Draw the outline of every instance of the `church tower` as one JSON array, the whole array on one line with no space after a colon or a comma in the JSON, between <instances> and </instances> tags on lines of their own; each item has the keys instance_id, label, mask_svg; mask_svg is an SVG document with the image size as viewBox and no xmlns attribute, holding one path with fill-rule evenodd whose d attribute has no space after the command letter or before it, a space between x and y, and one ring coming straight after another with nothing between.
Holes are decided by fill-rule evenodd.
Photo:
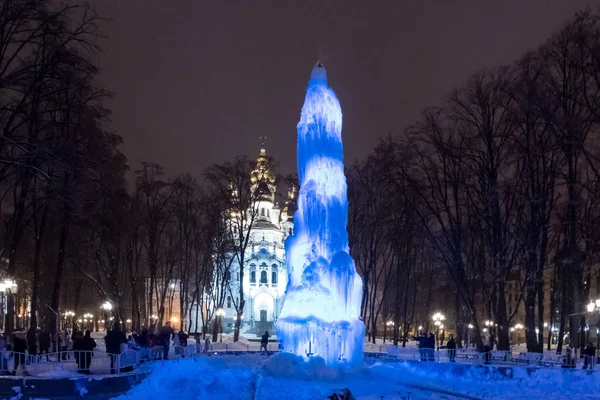
<instances>
[{"instance_id":1,"label":"church tower","mask_svg":"<svg viewBox=\"0 0 600 400\"><path fill-rule=\"evenodd\" d=\"M242 284L245 298L244 317L241 330L242 335L251 337L258 333L262 334L266 330L273 333L280 310L288 279L288 272L285 260L284 240L293 233L293 217L296 189L292 188L289 193L284 207L283 212L276 201L276 180L263 139L256 162L256 166L251 173L251 190L255 197L254 208L256 215L251 227L249 245L246 250L243 280ZM228 331L227 326L234 323L231 318L235 315L234 303L228 295L225 304L224 332ZM239 276L239 270L240 266L234 263L232 267L231 276Z\"/></svg>"}]
</instances>

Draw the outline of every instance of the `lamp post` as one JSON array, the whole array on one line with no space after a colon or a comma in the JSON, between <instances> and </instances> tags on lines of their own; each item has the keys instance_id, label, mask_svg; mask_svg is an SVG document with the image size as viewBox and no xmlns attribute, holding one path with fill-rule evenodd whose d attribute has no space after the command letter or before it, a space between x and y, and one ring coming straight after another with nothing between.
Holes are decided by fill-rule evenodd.
<instances>
[{"instance_id":1,"label":"lamp post","mask_svg":"<svg viewBox=\"0 0 600 400\"><path fill-rule=\"evenodd\" d=\"M385 344L385 340L387 333L387 327L392 327L393 327L395 325L394 321L390 320L388 321L387 321L384 327L384 342ZM393 328L392 328L392 332L393 332Z\"/></svg>"},{"instance_id":2,"label":"lamp post","mask_svg":"<svg viewBox=\"0 0 600 400\"><path fill-rule=\"evenodd\" d=\"M516 345L519 346L520 332L523 328L523 325L519 323L512 328L511 327L511 331L516 331L517 336L516 341Z\"/></svg>"},{"instance_id":3,"label":"lamp post","mask_svg":"<svg viewBox=\"0 0 600 400\"><path fill-rule=\"evenodd\" d=\"M489 330L490 340L491 341L490 345L493 350L494 344L494 321L490 320L486 320L483 324L489 328L485 329L484 330L485 333L488 329Z\"/></svg>"},{"instance_id":4,"label":"lamp post","mask_svg":"<svg viewBox=\"0 0 600 400\"><path fill-rule=\"evenodd\" d=\"M103 309L104 316L104 320L108 320L108 314L112 309L113 308L111 303L109 301L105 301L101 306L102 311ZM109 331L108 330L107 324L104 324L105 331Z\"/></svg>"},{"instance_id":5,"label":"lamp post","mask_svg":"<svg viewBox=\"0 0 600 400\"><path fill-rule=\"evenodd\" d=\"M91 328L93 329L93 320L94 316L93 315L89 313L85 313L83 316L84 318L85 326L84 324L85 329L90 329L90 327L87 323L91 324Z\"/></svg>"},{"instance_id":6,"label":"lamp post","mask_svg":"<svg viewBox=\"0 0 600 400\"><path fill-rule=\"evenodd\" d=\"M65 324L64 326L65 328L73 324L73 318L75 317L75 313L72 311L67 311L63 314L65 319Z\"/></svg>"},{"instance_id":7,"label":"lamp post","mask_svg":"<svg viewBox=\"0 0 600 400\"><path fill-rule=\"evenodd\" d=\"M596 309L600 312L600 299L596 299L595 302L590 302L587 306L587 310L589 313L593 313ZM596 355L600 354L600 325L597 320L596 325ZM589 330L589 326L588 325L587 330Z\"/></svg>"},{"instance_id":8,"label":"lamp post","mask_svg":"<svg viewBox=\"0 0 600 400\"><path fill-rule=\"evenodd\" d=\"M436 327L436 342L438 342L438 349L440 345L439 340L439 330L443 328L443 321L445 320L445 316L439 312L434 314L432 318L433 318L434 324Z\"/></svg>"},{"instance_id":9,"label":"lamp post","mask_svg":"<svg viewBox=\"0 0 600 400\"><path fill-rule=\"evenodd\" d=\"M0 291L2 294L2 312L4 317L8 318L9 314L7 309L5 314L5 304L7 308L10 305L9 298L12 294L17 292L17 285L15 281L7 278L2 282L0 284ZM3 318L4 322L3 328L5 332L12 326L7 319ZM6 303L3 302L6 295ZM10 331L6 333L11 333Z\"/></svg>"},{"instance_id":10,"label":"lamp post","mask_svg":"<svg viewBox=\"0 0 600 400\"><path fill-rule=\"evenodd\" d=\"M587 305L587 309L588 313L593 313L596 309L600 314L600 299L596 299L595 302L589 301L591 302ZM597 352L600 351L599 346L600 348L600 325L597 320L596 325L596 344ZM584 333L588 334L589 327L588 325L588 329Z\"/></svg>"},{"instance_id":11,"label":"lamp post","mask_svg":"<svg viewBox=\"0 0 600 400\"><path fill-rule=\"evenodd\" d=\"M471 335L472 329L475 327L471 324L468 324L468 340L467 347L468 349L471 345Z\"/></svg>"},{"instance_id":12,"label":"lamp post","mask_svg":"<svg viewBox=\"0 0 600 400\"><path fill-rule=\"evenodd\" d=\"M220 342L222 342L222 335L223 331L222 320L223 316L225 316L225 311L221 308L219 308L216 312L216 316L217 314L219 322L220 338Z\"/></svg>"}]
</instances>

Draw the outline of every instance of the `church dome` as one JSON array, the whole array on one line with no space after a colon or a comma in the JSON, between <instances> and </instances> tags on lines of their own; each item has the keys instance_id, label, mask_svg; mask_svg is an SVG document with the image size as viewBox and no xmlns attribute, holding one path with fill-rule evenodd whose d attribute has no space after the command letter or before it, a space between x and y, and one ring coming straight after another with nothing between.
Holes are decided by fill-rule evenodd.
<instances>
[{"instance_id":1,"label":"church dome","mask_svg":"<svg viewBox=\"0 0 600 400\"><path fill-rule=\"evenodd\" d=\"M275 175L271 169L269 156L267 156L265 147L263 143L260 150L260 155L258 156L255 169L252 171L251 176L252 192L261 200L273 201L275 193Z\"/></svg>"}]
</instances>

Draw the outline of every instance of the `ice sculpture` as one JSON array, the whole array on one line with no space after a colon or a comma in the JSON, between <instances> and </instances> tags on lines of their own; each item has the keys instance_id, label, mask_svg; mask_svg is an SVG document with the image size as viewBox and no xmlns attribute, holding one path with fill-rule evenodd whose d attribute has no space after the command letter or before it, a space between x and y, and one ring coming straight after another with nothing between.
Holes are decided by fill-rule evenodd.
<instances>
[{"instance_id":1,"label":"ice sculpture","mask_svg":"<svg viewBox=\"0 0 600 400\"><path fill-rule=\"evenodd\" d=\"M283 349L306 358L312 355L322 357L327 364L362 362L365 325L359 318L362 295L362 280L356 272L354 262L350 256L346 229L348 208L346 179L344 173L342 136L342 114L340 104L333 90L328 87L326 70L321 62L317 62L312 71L298 125L297 159L300 188L298 199L298 208L294 216L294 234L286 241L286 253L289 276L285 299L276 327Z\"/></svg>"}]
</instances>

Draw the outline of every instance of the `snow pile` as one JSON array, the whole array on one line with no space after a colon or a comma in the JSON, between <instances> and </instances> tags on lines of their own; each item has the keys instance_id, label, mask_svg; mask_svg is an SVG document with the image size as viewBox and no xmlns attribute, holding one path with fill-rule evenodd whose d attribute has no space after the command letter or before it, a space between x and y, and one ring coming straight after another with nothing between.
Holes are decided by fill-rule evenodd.
<instances>
[{"instance_id":1,"label":"snow pile","mask_svg":"<svg viewBox=\"0 0 600 400\"><path fill-rule=\"evenodd\" d=\"M307 380L314 380L315 377L325 380L339 380L344 376L344 372L351 369L342 365L327 366L324 359L320 357L311 357L307 362L300 356L295 355L291 353L278 353L269 358L263 363L260 371L261 375L284 379Z\"/></svg>"},{"instance_id":2,"label":"snow pile","mask_svg":"<svg viewBox=\"0 0 600 400\"><path fill-rule=\"evenodd\" d=\"M254 391L254 377L255 373L252 365L259 362L251 360L259 356L232 356L228 357L208 357L174 360L157 363L151 375L127 393L116 398L120 400L150 400L154 399L161 400L175 398L180 400L197 399L209 400L214 399L229 399L233 400L252 399Z\"/></svg>"},{"instance_id":3,"label":"snow pile","mask_svg":"<svg viewBox=\"0 0 600 400\"><path fill-rule=\"evenodd\" d=\"M384 399L388 400L406 398L409 392L411 400L426 399L449 399L448 394L471 396L476 398L528 400L541 398L564 399L594 399L600 391L600 381L597 374L589 374L581 370L566 370L558 368L531 370L522 367L510 368L500 368L448 363L376 363L371 366L327 365L323 359L315 357L304 363L302 357L287 353L280 353L270 357L250 355L207 357L157 363L151 375L125 395L118 397L117 400L161 400L175 397L179 400L198 399L231 399L278 400L290 398L297 400L311 400L325 398L341 388L349 388L357 400Z\"/></svg>"}]
</instances>

